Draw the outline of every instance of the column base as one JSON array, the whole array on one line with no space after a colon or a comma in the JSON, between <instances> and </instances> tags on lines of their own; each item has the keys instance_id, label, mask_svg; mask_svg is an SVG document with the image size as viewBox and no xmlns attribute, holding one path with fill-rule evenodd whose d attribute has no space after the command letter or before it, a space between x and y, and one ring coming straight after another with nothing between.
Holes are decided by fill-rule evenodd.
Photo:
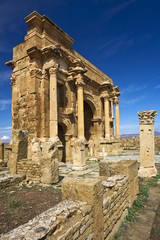
<instances>
[{"instance_id":1,"label":"column base","mask_svg":"<svg viewBox=\"0 0 160 240\"><path fill-rule=\"evenodd\" d=\"M74 166L73 165L72 170L78 171L82 171L87 169L87 165L82 165L84 166Z\"/></svg>"},{"instance_id":2,"label":"column base","mask_svg":"<svg viewBox=\"0 0 160 240\"><path fill-rule=\"evenodd\" d=\"M49 140L47 141L52 142L56 142L60 141L59 137L58 136L54 137L49 138Z\"/></svg>"},{"instance_id":3,"label":"column base","mask_svg":"<svg viewBox=\"0 0 160 240\"><path fill-rule=\"evenodd\" d=\"M140 168L138 172L138 176L140 177L149 178L153 177L157 175L157 171L156 167L147 168L141 167Z\"/></svg>"}]
</instances>

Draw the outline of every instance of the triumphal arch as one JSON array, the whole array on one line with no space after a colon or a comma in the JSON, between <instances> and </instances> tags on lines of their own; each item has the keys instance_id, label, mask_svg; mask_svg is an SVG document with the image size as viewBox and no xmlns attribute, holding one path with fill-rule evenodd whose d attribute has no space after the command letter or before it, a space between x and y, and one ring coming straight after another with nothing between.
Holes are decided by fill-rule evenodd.
<instances>
[{"instance_id":1,"label":"triumphal arch","mask_svg":"<svg viewBox=\"0 0 160 240\"><path fill-rule=\"evenodd\" d=\"M13 48L13 60L6 64L13 69L11 81L12 91L12 133L19 129L28 131L28 145L26 158L35 161L39 161L44 142L60 142L59 149L63 153L59 155L60 161L69 162L73 162L73 152L74 144L77 140L84 145L85 156L98 156L105 152L111 153L117 150L118 140L120 136L119 111L119 87L113 87L113 81L74 50L72 48L74 40L48 18L44 15L42 16L35 11L25 18L28 28L27 34L23 43ZM114 134L114 124L115 126L115 137Z\"/></svg>"}]
</instances>

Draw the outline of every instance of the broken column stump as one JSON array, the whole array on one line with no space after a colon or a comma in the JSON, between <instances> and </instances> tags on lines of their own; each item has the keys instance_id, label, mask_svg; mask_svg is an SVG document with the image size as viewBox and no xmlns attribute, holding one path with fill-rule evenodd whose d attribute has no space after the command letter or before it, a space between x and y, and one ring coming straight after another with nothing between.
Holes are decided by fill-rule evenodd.
<instances>
[{"instance_id":1,"label":"broken column stump","mask_svg":"<svg viewBox=\"0 0 160 240\"><path fill-rule=\"evenodd\" d=\"M4 156L4 143L2 142L0 142L0 167L5 167Z\"/></svg>"},{"instance_id":2,"label":"broken column stump","mask_svg":"<svg viewBox=\"0 0 160 240\"><path fill-rule=\"evenodd\" d=\"M55 142L46 142L43 147L42 152L42 157L40 161L41 169L41 182L46 184L50 184L57 183L59 180L59 175L58 158L58 147L61 142L59 141Z\"/></svg>"},{"instance_id":3,"label":"broken column stump","mask_svg":"<svg viewBox=\"0 0 160 240\"><path fill-rule=\"evenodd\" d=\"M11 158L9 162L9 166L10 172L11 175L15 175L17 171L17 162L23 159L27 158L28 142L28 131L26 130L14 130L12 134L12 153Z\"/></svg>"},{"instance_id":4,"label":"broken column stump","mask_svg":"<svg viewBox=\"0 0 160 240\"><path fill-rule=\"evenodd\" d=\"M154 151L154 119L156 114L157 116L157 112L155 111L140 111L142 112L138 112L138 115L140 123L140 163L139 176L142 177L149 177L156 176L157 172L157 169L155 168Z\"/></svg>"}]
</instances>

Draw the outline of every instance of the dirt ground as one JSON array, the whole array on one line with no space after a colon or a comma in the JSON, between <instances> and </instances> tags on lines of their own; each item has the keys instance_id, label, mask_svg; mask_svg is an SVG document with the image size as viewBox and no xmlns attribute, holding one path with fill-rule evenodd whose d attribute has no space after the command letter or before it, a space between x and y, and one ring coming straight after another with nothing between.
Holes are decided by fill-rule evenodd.
<instances>
[{"instance_id":1,"label":"dirt ground","mask_svg":"<svg viewBox=\"0 0 160 240\"><path fill-rule=\"evenodd\" d=\"M156 216L154 220L151 233L150 238L150 240L160 240L160 203L156 212Z\"/></svg>"},{"instance_id":2,"label":"dirt ground","mask_svg":"<svg viewBox=\"0 0 160 240\"><path fill-rule=\"evenodd\" d=\"M11 230L27 222L44 211L48 209L53 207L61 201L61 191L58 189L54 189L52 186L48 187L35 186L31 187L22 186L14 186L16 187L11 187L4 190L0 190L0 234L9 232Z\"/></svg>"}]
</instances>

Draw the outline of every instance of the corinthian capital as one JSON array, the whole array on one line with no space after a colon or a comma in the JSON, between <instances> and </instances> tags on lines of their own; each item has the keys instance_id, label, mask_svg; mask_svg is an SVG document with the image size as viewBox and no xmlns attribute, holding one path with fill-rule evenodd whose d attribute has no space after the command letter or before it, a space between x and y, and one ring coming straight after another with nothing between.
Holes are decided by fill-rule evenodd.
<instances>
[{"instance_id":1,"label":"corinthian capital","mask_svg":"<svg viewBox=\"0 0 160 240\"><path fill-rule=\"evenodd\" d=\"M83 86L85 84L84 81L83 76L80 74L79 74L74 78L76 79L75 84L78 86Z\"/></svg>"},{"instance_id":2,"label":"corinthian capital","mask_svg":"<svg viewBox=\"0 0 160 240\"><path fill-rule=\"evenodd\" d=\"M59 65L57 63L53 63L55 64L49 69L49 73L50 75L55 74L57 73L58 67Z\"/></svg>"},{"instance_id":3,"label":"corinthian capital","mask_svg":"<svg viewBox=\"0 0 160 240\"><path fill-rule=\"evenodd\" d=\"M109 93L106 91L104 91L101 93L101 97L105 99L109 99Z\"/></svg>"},{"instance_id":4,"label":"corinthian capital","mask_svg":"<svg viewBox=\"0 0 160 240\"><path fill-rule=\"evenodd\" d=\"M118 97L114 97L113 102L114 100L114 104L119 104L119 100Z\"/></svg>"},{"instance_id":5,"label":"corinthian capital","mask_svg":"<svg viewBox=\"0 0 160 240\"><path fill-rule=\"evenodd\" d=\"M49 74L52 75L57 73L57 68L55 67L51 67L49 70Z\"/></svg>"},{"instance_id":6,"label":"corinthian capital","mask_svg":"<svg viewBox=\"0 0 160 240\"><path fill-rule=\"evenodd\" d=\"M157 114L158 113L154 110L150 110L152 111L144 111L138 112L139 122L140 120L140 125L153 125L154 123L154 119Z\"/></svg>"},{"instance_id":7,"label":"corinthian capital","mask_svg":"<svg viewBox=\"0 0 160 240\"><path fill-rule=\"evenodd\" d=\"M33 68L35 69L30 69L30 76L33 77L38 77L42 75L42 70L37 68Z\"/></svg>"}]
</instances>

